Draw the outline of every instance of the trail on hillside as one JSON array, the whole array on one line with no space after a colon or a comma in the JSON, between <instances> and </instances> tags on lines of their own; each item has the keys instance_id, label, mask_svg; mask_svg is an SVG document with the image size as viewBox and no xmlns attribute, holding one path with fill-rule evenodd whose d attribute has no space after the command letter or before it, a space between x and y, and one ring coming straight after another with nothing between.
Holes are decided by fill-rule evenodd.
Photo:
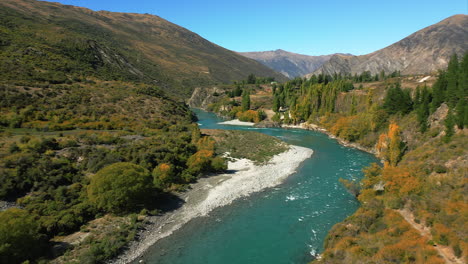
<instances>
[{"instance_id":1,"label":"trail on hillside","mask_svg":"<svg viewBox=\"0 0 468 264\"><path fill-rule=\"evenodd\" d=\"M410 225L420 233L420 235L428 239L429 241L433 239L432 235L430 231L430 228L420 223L415 222L415 218L412 212L407 208L403 208L405 209L396 210ZM438 244L433 242L435 248L446 263L451 264L465 264L461 259L456 257L451 247Z\"/></svg>"}]
</instances>

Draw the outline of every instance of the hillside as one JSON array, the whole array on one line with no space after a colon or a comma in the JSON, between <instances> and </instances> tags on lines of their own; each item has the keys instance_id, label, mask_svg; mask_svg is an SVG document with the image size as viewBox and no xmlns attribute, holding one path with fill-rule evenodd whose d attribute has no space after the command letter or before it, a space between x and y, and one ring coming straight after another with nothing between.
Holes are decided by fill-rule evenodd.
<instances>
[{"instance_id":1,"label":"hillside","mask_svg":"<svg viewBox=\"0 0 468 264\"><path fill-rule=\"evenodd\" d=\"M307 74L312 72L316 70L336 54L317 56L311 56L288 52L280 49L272 51L256 52L240 52L240 54L244 56L255 60L274 70L283 74L289 78L299 77Z\"/></svg>"},{"instance_id":2,"label":"hillside","mask_svg":"<svg viewBox=\"0 0 468 264\"><path fill-rule=\"evenodd\" d=\"M207 84L226 83L245 78L251 73L257 76L274 77L280 81L286 78L257 62L234 53L206 40L194 33L154 15L144 14L117 13L102 11L96 12L83 8L32 0L6 0L0 2L0 58L2 62L0 70L2 79L19 81L24 80L59 82L64 82L85 76L94 76L101 79L113 80L118 78L125 81L138 81L157 85L167 92L184 97L188 96L194 87Z\"/></svg>"},{"instance_id":3,"label":"hillside","mask_svg":"<svg viewBox=\"0 0 468 264\"><path fill-rule=\"evenodd\" d=\"M434 72L440 69L446 68L451 55L455 53L461 56L468 48L468 15L455 15L444 20L438 23L425 28L387 47L372 53L360 56L350 56L336 55L331 58L312 74L318 74L322 73L332 75L335 73L350 74L359 74L366 71L370 71L373 75L378 74L382 71L388 74L399 70L403 74L422 74Z\"/></svg>"}]
</instances>

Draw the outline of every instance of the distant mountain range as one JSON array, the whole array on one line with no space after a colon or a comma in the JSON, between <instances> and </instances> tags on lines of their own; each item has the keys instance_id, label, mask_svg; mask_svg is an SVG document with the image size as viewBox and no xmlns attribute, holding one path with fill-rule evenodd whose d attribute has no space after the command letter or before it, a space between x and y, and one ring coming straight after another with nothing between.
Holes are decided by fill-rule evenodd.
<instances>
[{"instance_id":1,"label":"distant mountain range","mask_svg":"<svg viewBox=\"0 0 468 264\"><path fill-rule=\"evenodd\" d=\"M33 76L56 71L61 67L66 68L76 64L75 68L63 72L76 73L78 69L84 74L101 75L97 77L115 78L115 77L152 83L175 95L188 97L194 87L219 83L229 83L235 80L246 79L250 73L263 77L274 77L279 81L287 80L284 76L253 60L221 47L184 28L169 22L157 16L147 14L121 13L103 11L95 12L88 9L55 3L32 0L1 0L0 5L0 23L8 28L0 33L0 51L15 47L13 52L4 52L1 65L15 80L24 75ZM37 65L30 65L31 61Z\"/></svg>"},{"instance_id":2,"label":"distant mountain range","mask_svg":"<svg viewBox=\"0 0 468 264\"><path fill-rule=\"evenodd\" d=\"M278 49L273 51L253 52L240 52L240 54L244 56L255 60L269 67L274 70L283 74L289 78L292 78L305 75L312 72L316 70L326 62L334 55L344 55L351 56L351 54L336 54L317 56L313 56L298 54Z\"/></svg>"},{"instance_id":3,"label":"distant mountain range","mask_svg":"<svg viewBox=\"0 0 468 264\"><path fill-rule=\"evenodd\" d=\"M450 56L455 53L461 56L468 50L468 15L455 15L438 23L423 29L387 47L369 54L358 56L354 56L350 54L335 54L319 56L311 56L293 53L279 49L274 51L254 52L240 52L239 54L253 59L290 78L301 76L309 77L313 74L325 73L331 75L335 73L350 74L359 74L365 71L369 71L373 74L383 72L390 73L398 70L403 74L419 74L430 73L447 67Z\"/></svg>"},{"instance_id":4,"label":"distant mountain range","mask_svg":"<svg viewBox=\"0 0 468 264\"><path fill-rule=\"evenodd\" d=\"M403 74L419 74L430 73L440 69L446 68L450 57L455 53L461 56L464 52L468 51L468 15L454 15L438 23L423 29L387 47L372 53L360 56L350 56L336 55L331 58L313 73L316 74L323 73L327 74L342 73L360 74L365 71L369 71L374 74L384 71L388 73L399 71Z\"/></svg>"}]
</instances>

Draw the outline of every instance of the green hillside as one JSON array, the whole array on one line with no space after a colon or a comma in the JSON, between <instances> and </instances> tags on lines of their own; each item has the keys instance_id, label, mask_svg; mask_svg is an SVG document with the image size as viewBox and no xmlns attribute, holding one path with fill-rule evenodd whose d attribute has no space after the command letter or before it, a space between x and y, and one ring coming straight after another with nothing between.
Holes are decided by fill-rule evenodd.
<instances>
[{"instance_id":1,"label":"green hillside","mask_svg":"<svg viewBox=\"0 0 468 264\"><path fill-rule=\"evenodd\" d=\"M189 96L193 87L219 83L228 83L238 79L244 79L252 73L258 76L274 77L278 80L285 80L285 77L253 60L249 59L216 45L185 29L156 16L143 14L115 13L102 11L96 12L87 9L47 2L31 0L5 0L0 3L0 74L2 80L14 81L19 84L38 83L65 83L87 78L91 76L104 80L138 81L159 86L168 93L183 97Z\"/></svg>"}]
</instances>

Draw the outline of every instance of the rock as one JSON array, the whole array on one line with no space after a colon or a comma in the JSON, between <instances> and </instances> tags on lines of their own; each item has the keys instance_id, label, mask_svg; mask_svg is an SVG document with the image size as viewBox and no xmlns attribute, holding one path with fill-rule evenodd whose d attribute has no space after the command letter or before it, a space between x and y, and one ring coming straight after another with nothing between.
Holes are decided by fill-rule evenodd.
<instances>
[{"instance_id":1,"label":"rock","mask_svg":"<svg viewBox=\"0 0 468 264\"><path fill-rule=\"evenodd\" d=\"M4 211L10 208L22 208L20 207L15 203L13 202L4 201L0 201L0 212L3 211Z\"/></svg>"},{"instance_id":2,"label":"rock","mask_svg":"<svg viewBox=\"0 0 468 264\"><path fill-rule=\"evenodd\" d=\"M207 108L209 104L213 103L219 100L218 96L224 93L224 91L223 90L215 86L216 87L204 88L198 87L194 89L194 90L191 97L187 102L187 104L191 107L205 109Z\"/></svg>"},{"instance_id":3,"label":"rock","mask_svg":"<svg viewBox=\"0 0 468 264\"><path fill-rule=\"evenodd\" d=\"M444 121L447 115L449 110L448 106L444 103L429 117L429 123L431 128L437 127L441 127L445 126Z\"/></svg>"}]
</instances>

